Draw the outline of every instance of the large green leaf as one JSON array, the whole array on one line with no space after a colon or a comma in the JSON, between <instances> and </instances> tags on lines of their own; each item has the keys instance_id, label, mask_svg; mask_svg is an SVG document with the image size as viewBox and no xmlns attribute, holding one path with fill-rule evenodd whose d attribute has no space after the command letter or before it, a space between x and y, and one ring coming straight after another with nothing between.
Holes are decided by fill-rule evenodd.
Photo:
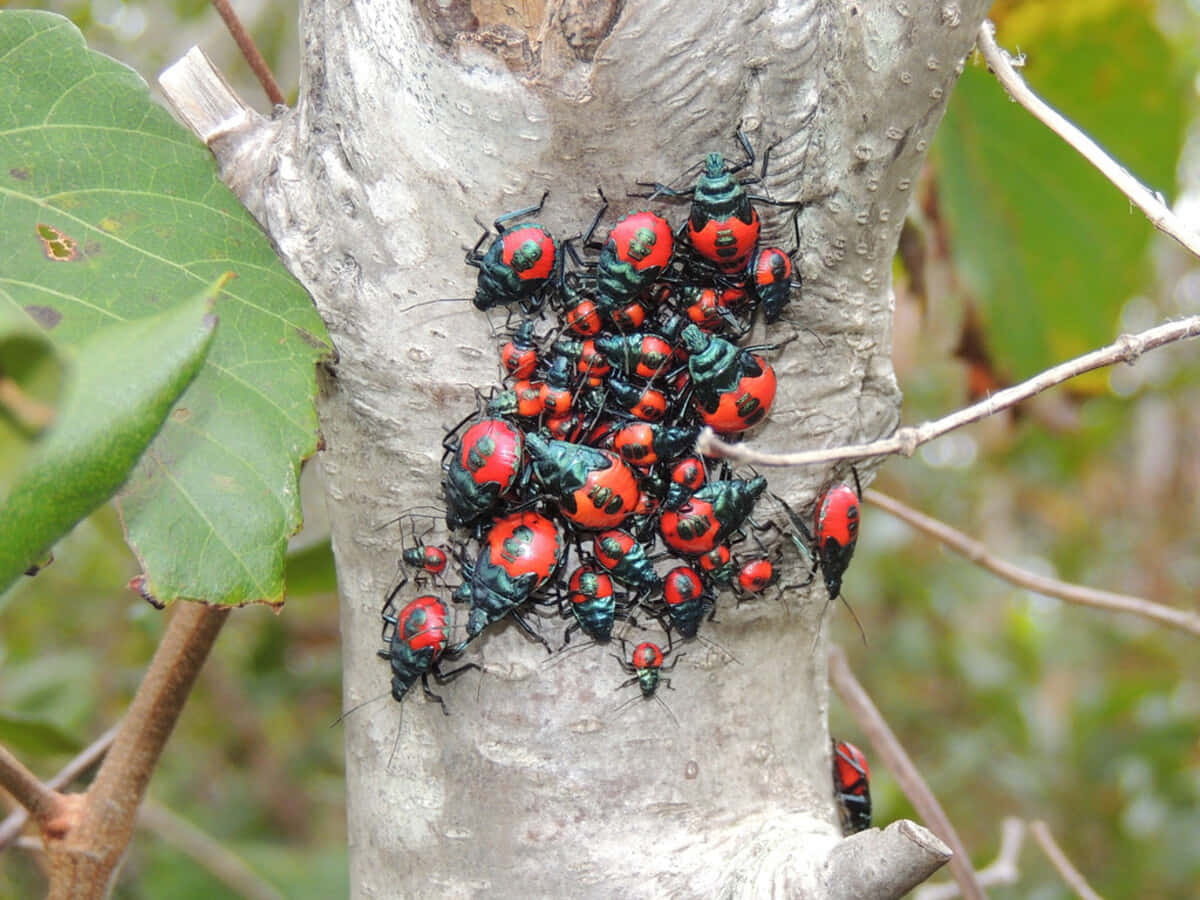
<instances>
[{"instance_id":1,"label":"large green leaf","mask_svg":"<svg viewBox=\"0 0 1200 900\"><path fill-rule=\"evenodd\" d=\"M942 205L952 231L955 258L982 307L989 341L1001 370L1019 378L1114 339L1121 306L1143 286L1151 226L1114 187L1060 139L1013 101L982 66L971 66L959 82L934 148ZM1168 47L1142 6L1116 5L1083 17L1048 14L1021 29L1000 27L999 41L1029 53L1024 73L1034 89L1152 188L1170 193L1183 138L1186 92Z\"/></svg>"},{"instance_id":2,"label":"large green leaf","mask_svg":"<svg viewBox=\"0 0 1200 900\"><path fill-rule=\"evenodd\" d=\"M24 571L43 559L56 541L121 487L177 400L199 371L212 341L216 320L209 314L218 286L189 302L169 309L160 315L107 326L78 346L65 396L52 428L42 439L0 507L0 591L5 589Z\"/></svg>"},{"instance_id":3,"label":"large green leaf","mask_svg":"<svg viewBox=\"0 0 1200 900\"><path fill-rule=\"evenodd\" d=\"M209 152L151 100L145 81L125 66L86 49L77 30L63 18L39 12L0 12L0 265L0 299L26 310L61 342L78 343L103 325L155 315L230 270L237 275L215 306L221 326L202 369L135 470L119 501L128 537L146 572L146 590L165 602L181 597L228 603L283 600L282 568L286 537L300 527L296 477L300 461L316 449L315 362L331 352L328 337L304 290L284 271L265 236L219 179Z\"/></svg>"}]
</instances>

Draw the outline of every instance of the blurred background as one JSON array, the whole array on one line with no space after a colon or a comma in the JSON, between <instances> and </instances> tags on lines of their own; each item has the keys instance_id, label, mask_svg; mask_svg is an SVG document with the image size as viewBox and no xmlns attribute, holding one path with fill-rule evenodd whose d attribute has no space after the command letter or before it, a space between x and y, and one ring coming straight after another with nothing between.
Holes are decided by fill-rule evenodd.
<instances>
[{"instance_id":1,"label":"blurred background","mask_svg":"<svg viewBox=\"0 0 1200 900\"><path fill-rule=\"evenodd\" d=\"M844 592L868 631L867 647L844 610L831 617L834 638L960 829L977 869L995 856L1004 815L1044 819L1070 858L1105 897L1200 897L1200 688L1196 639L1143 621L1063 604L1005 584L869 505ZM895 359L907 424L932 419L1080 353L1174 316L1200 314L1200 264L1150 226L1106 181L1013 103L975 58L968 65L931 154L896 260ZM1191 610L1200 610L1200 355L1194 341L1151 353L1136 364L1088 375L1017 409L924 446L914 458L888 460L873 486L986 542L992 553L1034 571ZM114 895L121 898L230 896L192 847L189 824L214 837L285 897L339 897L347 884L342 766L341 695L336 588L320 490L310 471L305 478L306 526L289 555L287 608L238 610L219 641L150 787L152 826L139 831ZM110 506L74 530L45 572L0 598L0 740L47 778L116 721L128 702L163 629L163 616L125 587L138 570ZM1196 113L1200 2L998 2L992 12L1001 46L1030 53L1024 73L1034 87L1193 223L1200 222L1200 147ZM42 3L76 21L92 46L132 65L150 82L194 43L203 47L246 100L265 113L270 107L207 1ZM291 102L298 70L297 7L291 0L241 0L235 5ZM1027 840L1018 885L992 890L993 897L1051 900L1073 896ZM9 849L0 859L0 896L36 896L44 883L24 852ZM914 813L880 765L871 778L877 825ZM830 730L873 753L855 724L835 699ZM0 451L21 436L0 416ZM391 706L359 714L391 715Z\"/></svg>"}]
</instances>

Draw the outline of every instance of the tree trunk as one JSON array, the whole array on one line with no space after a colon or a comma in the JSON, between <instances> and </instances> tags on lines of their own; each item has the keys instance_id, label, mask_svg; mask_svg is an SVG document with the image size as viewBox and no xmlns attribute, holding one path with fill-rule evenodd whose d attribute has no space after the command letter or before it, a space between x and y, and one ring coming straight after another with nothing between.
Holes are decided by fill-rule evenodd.
<instances>
[{"instance_id":1,"label":"tree trunk","mask_svg":"<svg viewBox=\"0 0 1200 900\"><path fill-rule=\"evenodd\" d=\"M802 291L769 339L796 337L776 361L781 387L768 423L753 439L768 450L833 446L888 434L899 420L900 396L891 365L891 261L918 171L988 3L978 0L932 4L751 0L729 4L584 3L499 5L308 0L303 9L304 67L298 106L275 119L236 126L211 141L226 175L318 303L341 357L324 379L321 412L328 497L341 590L346 708L387 692L388 663L378 658L381 601L396 573L401 511L438 504L443 429L476 407L475 390L497 383L497 343L486 317L467 303L415 304L474 292L462 254L481 234L475 222L550 196L538 220L563 237L587 227L602 185L617 216L643 202L623 199L636 180L671 181L715 149L736 160L738 122L760 152L772 146L766 192L780 200L812 200L800 218ZM381 700L345 722L352 881L357 896L898 896L941 864L939 842L911 823L841 841L831 792L824 643L815 638L826 599L819 578L811 595L789 591L787 603L724 604L705 632L730 652L686 644L667 696L678 726L655 703L639 703L615 716L623 674L608 653L595 647L554 662L510 624L489 630L466 654L487 669L444 688L450 717L414 690L401 707ZM806 506L834 473L816 469L771 474L771 490ZM764 240L791 247L787 214L764 207Z\"/></svg>"}]
</instances>

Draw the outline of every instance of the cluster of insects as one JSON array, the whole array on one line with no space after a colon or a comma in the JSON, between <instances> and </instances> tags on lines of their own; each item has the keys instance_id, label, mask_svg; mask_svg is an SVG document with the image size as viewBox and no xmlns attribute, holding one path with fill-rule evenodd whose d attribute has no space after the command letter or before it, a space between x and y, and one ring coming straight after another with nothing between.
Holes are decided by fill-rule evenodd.
<instances>
[{"instance_id":1,"label":"cluster of insects","mask_svg":"<svg viewBox=\"0 0 1200 900\"><path fill-rule=\"evenodd\" d=\"M424 544L416 535L402 557L428 581L458 574L450 600L465 607L465 636L452 642L450 605L429 593L401 605L398 586L384 602L382 657L392 664L392 695L399 702L419 679L427 697L446 706L428 685L429 675L442 684L478 665L443 668L492 626L507 619L554 652L530 614L564 618L563 646L578 632L596 644L621 643L620 666L644 698L653 698L680 656L675 643L695 639L723 591L745 600L779 583L783 551L792 546L805 558L810 580L819 568L833 598L857 541L859 490L841 482L829 488L817 502L812 526L778 497L782 521L761 524L752 516L767 490L767 480L695 455L694 445L703 426L733 438L764 421L776 396L776 374L766 355L776 346L742 346L757 314L768 324L778 321L798 286L791 253L761 244L757 203L799 206L750 195L754 151L739 133L746 161L732 165L719 153L709 153L692 187L680 191L655 182L645 196L690 199L689 216L677 229L655 211L638 208L615 221L603 242L593 238L608 206L605 198L586 232L560 241L534 221L544 202L500 216L465 258L479 272L473 303L480 311L507 310L500 360L503 381L444 440L442 484L446 525L454 536L444 547ZM645 628L652 620L663 636L627 647L621 628ZM773 529L775 547L769 550L759 535Z\"/></svg>"}]
</instances>

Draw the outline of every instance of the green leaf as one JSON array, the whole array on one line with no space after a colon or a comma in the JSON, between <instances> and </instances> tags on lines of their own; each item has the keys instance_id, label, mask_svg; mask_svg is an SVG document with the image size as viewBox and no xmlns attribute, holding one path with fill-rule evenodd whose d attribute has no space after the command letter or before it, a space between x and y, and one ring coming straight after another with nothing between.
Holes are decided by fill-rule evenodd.
<instances>
[{"instance_id":1,"label":"green leaf","mask_svg":"<svg viewBox=\"0 0 1200 900\"><path fill-rule=\"evenodd\" d=\"M83 748L80 741L50 720L20 713L0 710L0 744L23 756L38 757L53 754L74 754Z\"/></svg>"},{"instance_id":2,"label":"green leaf","mask_svg":"<svg viewBox=\"0 0 1200 900\"><path fill-rule=\"evenodd\" d=\"M40 442L0 509L0 591L5 589L33 564L43 560L53 544L79 521L116 493L161 427L172 406L198 373L210 346L216 323L210 312L219 285L211 291L157 316L108 326L75 348L73 372L54 425Z\"/></svg>"},{"instance_id":3,"label":"green leaf","mask_svg":"<svg viewBox=\"0 0 1200 900\"><path fill-rule=\"evenodd\" d=\"M1015 378L1025 377L1055 363L1112 341L1122 307L1144 284L1151 227L1125 197L1057 136L1010 99L998 82L981 66L971 66L958 84L934 149L942 208L950 226L954 255L968 286L981 304L989 344L1000 370ZM1023 74L1037 93L1079 126L1150 188L1170 193L1183 138L1187 92L1167 46L1143 7L1118 6L1106 9L1094 6L1084 21L1046 6L1027 35L1000 28L1001 43L1029 54ZM1091 377L1092 386L1103 384L1108 376L1101 372Z\"/></svg>"},{"instance_id":4,"label":"green leaf","mask_svg":"<svg viewBox=\"0 0 1200 900\"><path fill-rule=\"evenodd\" d=\"M118 500L127 536L146 572L145 589L164 602L183 597L222 603L282 602L285 541L301 524L296 478L300 461L316 450L315 362L331 354L328 336L304 290L285 272L258 226L219 180L210 153L152 100L144 80L123 65L86 49L77 30L66 20L44 12L0 12L0 234L0 301L29 312L60 341L76 345L104 325L156 315L231 269L238 277L219 298L215 312L222 323L204 365L132 475Z\"/></svg>"}]
</instances>

